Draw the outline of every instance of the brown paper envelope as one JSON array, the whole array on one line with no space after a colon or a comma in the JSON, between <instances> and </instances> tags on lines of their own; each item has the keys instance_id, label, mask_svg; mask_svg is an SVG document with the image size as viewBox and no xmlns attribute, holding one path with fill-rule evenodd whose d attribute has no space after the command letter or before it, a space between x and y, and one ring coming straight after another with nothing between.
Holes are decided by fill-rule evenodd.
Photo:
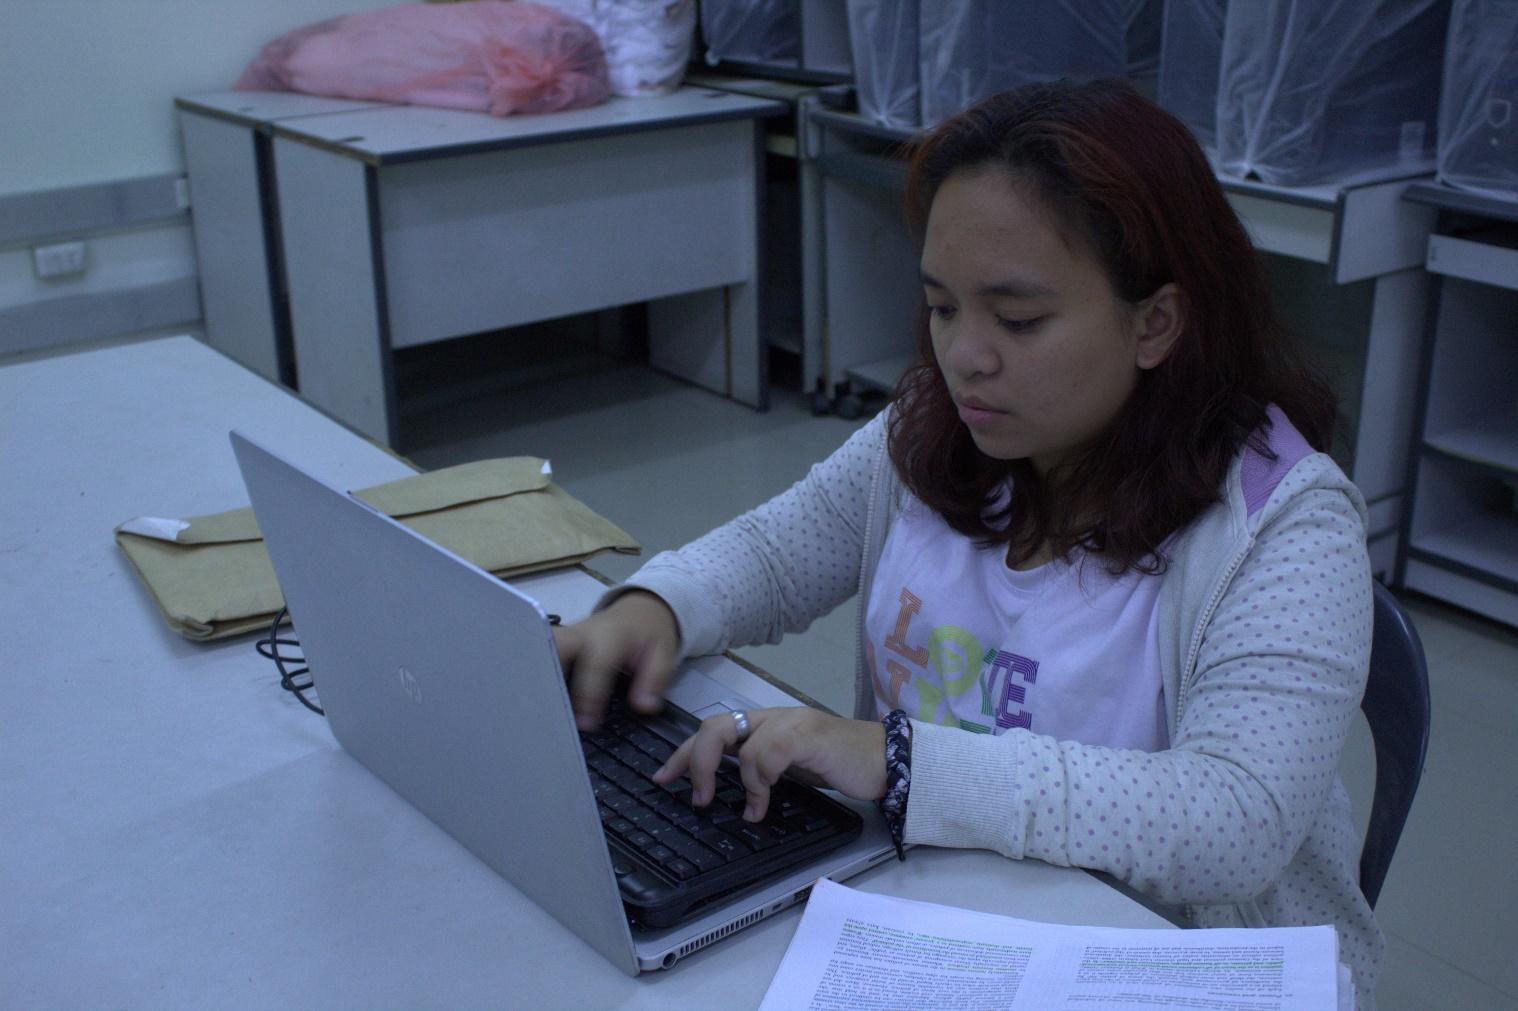
<instances>
[{"instance_id":1,"label":"brown paper envelope","mask_svg":"<svg viewBox=\"0 0 1518 1011\"><path fill-rule=\"evenodd\" d=\"M354 494L459 555L498 575L509 576L577 563L606 550L637 554L640 546L629 535L551 483L543 461L529 456L475 462L410 477L359 491ZM173 629L188 638L204 641L223 638L267 625L284 602L250 508L192 518L172 541L118 529L114 536Z\"/></svg>"}]
</instances>

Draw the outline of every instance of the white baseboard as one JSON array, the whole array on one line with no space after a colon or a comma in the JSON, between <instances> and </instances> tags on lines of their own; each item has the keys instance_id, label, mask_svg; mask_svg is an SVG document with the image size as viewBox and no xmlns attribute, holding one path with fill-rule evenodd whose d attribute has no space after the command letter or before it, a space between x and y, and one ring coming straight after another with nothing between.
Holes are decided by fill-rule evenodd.
<instances>
[{"instance_id":1,"label":"white baseboard","mask_svg":"<svg viewBox=\"0 0 1518 1011\"><path fill-rule=\"evenodd\" d=\"M0 354L6 355L116 337L155 328L195 325L201 318L196 257L181 176L168 174L37 192L0 196ZM85 244L85 270L75 275L42 280L34 271L32 248L62 240L81 241Z\"/></svg>"},{"instance_id":2,"label":"white baseboard","mask_svg":"<svg viewBox=\"0 0 1518 1011\"><path fill-rule=\"evenodd\" d=\"M0 308L0 356L89 341L157 328L199 325L201 310L197 278L193 275L121 288L66 295Z\"/></svg>"},{"instance_id":3,"label":"white baseboard","mask_svg":"<svg viewBox=\"0 0 1518 1011\"><path fill-rule=\"evenodd\" d=\"M0 246L21 245L112 229L131 228L144 223L185 218L188 205L188 194L182 173L173 173L34 192L0 195Z\"/></svg>"}]
</instances>

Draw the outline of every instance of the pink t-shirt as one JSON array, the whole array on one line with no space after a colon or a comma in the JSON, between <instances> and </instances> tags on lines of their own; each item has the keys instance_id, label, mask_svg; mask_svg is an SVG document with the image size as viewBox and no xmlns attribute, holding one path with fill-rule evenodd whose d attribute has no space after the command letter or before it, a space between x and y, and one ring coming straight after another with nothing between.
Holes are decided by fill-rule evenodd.
<instances>
[{"instance_id":1,"label":"pink t-shirt","mask_svg":"<svg viewBox=\"0 0 1518 1011\"><path fill-rule=\"evenodd\" d=\"M909 498L887 538L866 614L866 660L874 679L878 713L900 708L915 719L996 735L1016 726L1060 740L1147 751L1163 750L1169 744L1159 664L1156 607L1161 579L1132 571L1114 578L1098 560L1050 563L1025 572L1007 568L1004 547L979 548L915 498Z\"/></svg>"}]
</instances>

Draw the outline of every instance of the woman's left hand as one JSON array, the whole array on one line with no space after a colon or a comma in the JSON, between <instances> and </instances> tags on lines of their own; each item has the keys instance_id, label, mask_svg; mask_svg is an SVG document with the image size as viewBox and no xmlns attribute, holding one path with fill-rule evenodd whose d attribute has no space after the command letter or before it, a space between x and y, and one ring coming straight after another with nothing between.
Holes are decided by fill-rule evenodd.
<instances>
[{"instance_id":1,"label":"woman's left hand","mask_svg":"<svg viewBox=\"0 0 1518 1011\"><path fill-rule=\"evenodd\" d=\"M684 742L653 777L656 782L667 783L688 772L692 785L692 802L697 808L710 803L715 793L715 773L725 754L736 754L746 794L745 821L760 822L768 809L770 789L787 770L801 779L832 788L857 800L876 800L884 795L886 784L883 725L874 722L846 719L802 706L746 711L750 734L740 743L736 722L730 713L706 718L697 733Z\"/></svg>"}]
</instances>

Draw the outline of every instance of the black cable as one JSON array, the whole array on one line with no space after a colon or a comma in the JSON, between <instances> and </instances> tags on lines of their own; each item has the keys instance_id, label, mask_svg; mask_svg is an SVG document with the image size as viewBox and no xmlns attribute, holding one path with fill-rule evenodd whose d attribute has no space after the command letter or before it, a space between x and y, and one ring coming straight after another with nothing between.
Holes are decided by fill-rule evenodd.
<instances>
[{"instance_id":1,"label":"black cable","mask_svg":"<svg viewBox=\"0 0 1518 1011\"><path fill-rule=\"evenodd\" d=\"M279 637L278 628L288 614L288 608L282 607L274 617L267 637L256 641L255 646L260 655L274 662L280 674L280 686L294 694L303 706L319 715L326 715L321 707L307 698L305 692L314 691L314 682L308 666L301 666L297 669L289 669L286 665L306 664L304 656L281 653L281 647L300 648L299 640ZM295 680L304 677L304 681Z\"/></svg>"}]
</instances>

